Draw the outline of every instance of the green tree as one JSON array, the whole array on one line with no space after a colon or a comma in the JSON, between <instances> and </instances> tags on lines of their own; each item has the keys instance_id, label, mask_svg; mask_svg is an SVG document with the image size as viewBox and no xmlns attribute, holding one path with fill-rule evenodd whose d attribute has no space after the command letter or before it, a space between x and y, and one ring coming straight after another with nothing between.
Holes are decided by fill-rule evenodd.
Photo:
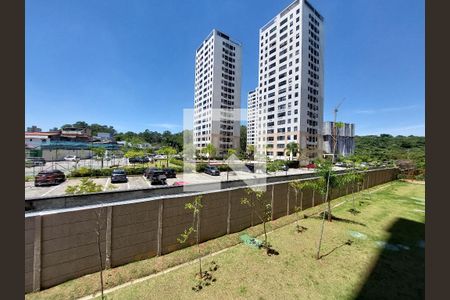
<instances>
[{"instance_id":1,"label":"green tree","mask_svg":"<svg viewBox=\"0 0 450 300\"><path fill-rule=\"evenodd\" d=\"M296 228L297 232L301 232L306 229L305 228L305 227L299 225L300 217L300 212L301 212L303 208L302 202L304 197L300 197L300 205L298 205L298 194L302 192L305 187L306 187L308 182L304 182L299 180L297 181L293 181L289 183L289 188L293 188L295 192L296 198L296 203L294 207L294 209L296 216Z\"/></svg>"},{"instance_id":2,"label":"green tree","mask_svg":"<svg viewBox=\"0 0 450 300\"><path fill-rule=\"evenodd\" d=\"M202 201L202 195L195 197L193 201L185 204L185 209L191 210L193 214L193 219L192 226L184 230L184 231L181 235L177 240L179 243L184 244L192 233L195 233L196 236L195 239L197 246L198 251L199 271L198 275L202 279L204 274L202 270L201 251L199 244L200 242L199 232L200 220L199 216L202 208L203 208Z\"/></svg>"},{"instance_id":3,"label":"green tree","mask_svg":"<svg viewBox=\"0 0 450 300\"><path fill-rule=\"evenodd\" d=\"M161 148L156 152L161 155L165 155L167 160L167 167L169 167L169 163L170 157L176 154L177 153L176 149L173 148L169 146L166 146Z\"/></svg>"},{"instance_id":4,"label":"green tree","mask_svg":"<svg viewBox=\"0 0 450 300\"><path fill-rule=\"evenodd\" d=\"M210 163L210 159L216 155L216 149L213 144L208 144L203 148L201 150L202 153L207 155L208 157L208 164Z\"/></svg>"},{"instance_id":5,"label":"green tree","mask_svg":"<svg viewBox=\"0 0 450 300\"><path fill-rule=\"evenodd\" d=\"M273 161L268 160L266 163L266 172L269 173L273 173L282 169L282 168L285 164L285 162L281 160L277 160Z\"/></svg>"},{"instance_id":6,"label":"green tree","mask_svg":"<svg viewBox=\"0 0 450 300\"><path fill-rule=\"evenodd\" d=\"M250 144L251 145L247 145L247 152L250 158L250 159L254 160L255 146Z\"/></svg>"},{"instance_id":7,"label":"green tree","mask_svg":"<svg viewBox=\"0 0 450 300\"><path fill-rule=\"evenodd\" d=\"M103 170L104 162L104 158L106 151L106 149L102 147L93 147L92 149L91 147L91 152L98 158L101 160L101 167Z\"/></svg>"},{"instance_id":8,"label":"green tree","mask_svg":"<svg viewBox=\"0 0 450 300\"><path fill-rule=\"evenodd\" d=\"M271 199L265 196L266 191L255 189L247 188L246 191L247 196L241 199L241 204L250 208L253 214L255 214L260 220L263 223L264 237L263 247L269 250L270 248L267 237L266 223L270 221L272 216L272 208Z\"/></svg>"},{"instance_id":9,"label":"green tree","mask_svg":"<svg viewBox=\"0 0 450 300\"><path fill-rule=\"evenodd\" d=\"M133 149L129 149L125 152L124 156L129 159L144 157L145 155L145 154L144 150Z\"/></svg>"},{"instance_id":10,"label":"green tree","mask_svg":"<svg viewBox=\"0 0 450 300\"><path fill-rule=\"evenodd\" d=\"M92 179L86 178L82 178L80 184L76 185L72 185L68 186L65 190L66 194L85 194L89 193L100 192L102 191L102 187L100 184L96 184Z\"/></svg>"},{"instance_id":11,"label":"green tree","mask_svg":"<svg viewBox=\"0 0 450 300\"><path fill-rule=\"evenodd\" d=\"M241 153L245 153L247 148L247 127L245 125L241 125L240 128L240 151Z\"/></svg>"},{"instance_id":12,"label":"green tree","mask_svg":"<svg viewBox=\"0 0 450 300\"><path fill-rule=\"evenodd\" d=\"M286 150L285 148L286 153L290 153L289 154L291 162L293 158L293 155L296 155L298 151L298 144L294 142L291 142L286 145Z\"/></svg>"}]
</instances>

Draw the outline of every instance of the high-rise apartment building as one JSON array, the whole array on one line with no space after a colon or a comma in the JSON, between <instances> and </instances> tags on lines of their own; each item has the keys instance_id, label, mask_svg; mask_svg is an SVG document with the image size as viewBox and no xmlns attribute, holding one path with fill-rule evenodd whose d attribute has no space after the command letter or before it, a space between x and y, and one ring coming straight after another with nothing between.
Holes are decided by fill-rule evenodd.
<instances>
[{"instance_id":1,"label":"high-rise apartment building","mask_svg":"<svg viewBox=\"0 0 450 300\"><path fill-rule=\"evenodd\" d=\"M301 158L307 160L321 155L322 147L323 99L323 86L324 74L323 53L324 39L323 18L311 4L305 0L297 0L291 4L260 29L259 38L259 80L257 106L256 131L255 140L257 153L274 158L288 158L285 150L287 143L294 142L299 144Z\"/></svg>"},{"instance_id":2,"label":"high-rise apartment building","mask_svg":"<svg viewBox=\"0 0 450 300\"><path fill-rule=\"evenodd\" d=\"M194 114L193 141L196 149L200 149L204 147L208 144L213 144L216 149L218 155L225 155L230 148L238 149L240 140L240 118L239 114L240 104L241 80L241 44L233 40L227 35L215 29L207 36L196 52L195 79Z\"/></svg>"},{"instance_id":3,"label":"high-rise apartment building","mask_svg":"<svg viewBox=\"0 0 450 300\"><path fill-rule=\"evenodd\" d=\"M249 92L248 94L247 121L247 145L255 145L255 128L256 123L257 94L257 89L254 90Z\"/></svg>"}]
</instances>

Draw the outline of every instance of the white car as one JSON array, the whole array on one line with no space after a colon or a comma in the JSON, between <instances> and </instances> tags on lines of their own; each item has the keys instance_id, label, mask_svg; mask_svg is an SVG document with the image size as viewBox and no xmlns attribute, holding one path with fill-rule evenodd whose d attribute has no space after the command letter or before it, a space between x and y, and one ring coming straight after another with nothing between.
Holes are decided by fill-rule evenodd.
<instances>
[{"instance_id":1,"label":"white car","mask_svg":"<svg viewBox=\"0 0 450 300\"><path fill-rule=\"evenodd\" d=\"M80 158L74 155L69 155L63 158L65 159L63 160L68 161L78 161L79 159Z\"/></svg>"}]
</instances>

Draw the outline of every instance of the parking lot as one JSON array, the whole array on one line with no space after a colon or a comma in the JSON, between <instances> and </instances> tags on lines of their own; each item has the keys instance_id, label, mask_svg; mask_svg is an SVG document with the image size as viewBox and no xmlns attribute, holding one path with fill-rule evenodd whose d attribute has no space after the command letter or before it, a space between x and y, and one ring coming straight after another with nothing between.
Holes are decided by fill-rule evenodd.
<instances>
[{"instance_id":1,"label":"parking lot","mask_svg":"<svg viewBox=\"0 0 450 300\"><path fill-rule=\"evenodd\" d=\"M73 161L64 161L46 162L44 166L25 167L25 176L34 176L38 173L43 170L52 169L58 169L62 171L67 175L71 171L81 167L84 167L96 169L101 169L101 161L94 159L83 159L77 162ZM128 165L128 160L125 158L114 158L116 159L104 160L103 165L104 168L108 168L114 165L117 166L124 166Z\"/></svg>"},{"instance_id":2,"label":"parking lot","mask_svg":"<svg viewBox=\"0 0 450 300\"><path fill-rule=\"evenodd\" d=\"M45 197L60 196L65 195L66 188L71 185L76 185L80 183L81 178L69 178L64 182L55 186L49 186L35 187L33 182L25 182L25 198ZM153 185L143 176L128 176L128 182L124 183L116 183L112 184L109 177L97 178L91 178L95 183L99 184L103 187L103 191L115 191L137 189L151 188L160 187L157 185ZM167 186L173 185L175 182L180 181L190 184L227 181L227 172L221 172L220 176L213 176L203 173L195 173L177 174L177 178L167 178ZM241 171L229 172L228 176L228 180L260 178L266 177L266 174L257 174ZM312 170L302 169L289 169L287 173L288 175L309 173L313 172ZM270 176L278 176L287 175L283 170L275 173L270 174Z\"/></svg>"}]
</instances>

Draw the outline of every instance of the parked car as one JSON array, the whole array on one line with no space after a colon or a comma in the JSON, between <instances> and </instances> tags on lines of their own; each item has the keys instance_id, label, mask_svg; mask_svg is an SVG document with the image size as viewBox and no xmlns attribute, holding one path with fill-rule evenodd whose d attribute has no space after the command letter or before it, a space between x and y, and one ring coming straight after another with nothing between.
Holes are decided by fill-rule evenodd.
<instances>
[{"instance_id":1,"label":"parked car","mask_svg":"<svg viewBox=\"0 0 450 300\"><path fill-rule=\"evenodd\" d=\"M152 185L157 184L161 184L165 185L167 177L164 171L160 169L156 168L149 168L145 170L144 175L148 180L150 180Z\"/></svg>"},{"instance_id":2,"label":"parked car","mask_svg":"<svg viewBox=\"0 0 450 300\"><path fill-rule=\"evenodd\" d=\"M245 167L248 168L248 169L251 173L255 173L255 166L254 164L250 164L249 163L245 164Z\"/></svg>"},{"instance_id":3,"label":"parked car","mask_svg":"<svg viewBox=\"0 0 450 300\"><path fill-rule=\"evenodd\" d=\"M178 182L174 182L173 185L174 186L182 186L188 184L188 182L182 181L176 181Z\"/></svg>"},{"instance_id":4,"label":"parked car","mask_svg":"<svg viewBox=\"0 0 450 300\"><path fill-rule=\"evenodd\" d=\"M44 158L38 157L32 157L34 158L29 158L25 160L25 167L43 166L47 163L46 162Z\"/></svg>"},{"instance_id":5,"label":"parked car","mask_svg":"<svg viewBox=\"0 0 450 300\"><path fill-rule=\"evenodd\" d=\"M176 171L174 169L170 168L166 168L162 170L164 171L167 178L176 178Z\"/></svg>"},{"instance_id":6,"label":"parked car","mask_svg":"<svg viewBox=\"0 0 450 300\"><path fill-rule=\"evenodd\" d=\"M47 170L39 172L35 177L35 181L34 184L35 186L50 185L56 185L61 183L65 181L66 180L66 176L65 175L62 171L55 169L53 170Z\"/></svg>"},{"instance_id":7,"label":"parked car","mask_svg":"<svg viewBox=\"0 0 450 300\"><path fill-rule=\"evenodd\" d=\"M133 157L128 159L129 163L147 163L149 162L149 158L147 157Z\"/></svg>"},{"instance_id":8,"label":"parked car","mask_svg":"<svg viewBox=\"0 0 450 300\"><path fill-rule=\"evenodd\" d=\"M211 166L209 165L205 167L204 173L214 176L220 176L220 172L216 166Z\"/></svg>"},{"instance_id":9,"label":"parked car","mask_svg":"<svg viewBox=\"0 0 450 300\"><path fill-rule=\"evenodd\" d=\"M312 169L316 168L316 165L313 163L311 163L307 165L306 166L307 169Z\"/></svg>"},{"instance_id":10,"label":"parked car","mask_svg":"<svg viewBox=\"0 0 450 300\"><path fill-rule=\"evenodd\" d=\"M128 180L125 170L121 169L114 169L111 174L111 183L122 182L127 182Z\"/></svg>"},{"instance_id":11,"label":"parked car","mask_svg":"<svg viewBox=\"0 0 450 300\"><path fill-rule=\"evenodd\" d=\"M69 156L65 156L64 159L66 161L79 161L80 159L80 158L74 155L67 155Z\"/></svg>"}]
</instances>

